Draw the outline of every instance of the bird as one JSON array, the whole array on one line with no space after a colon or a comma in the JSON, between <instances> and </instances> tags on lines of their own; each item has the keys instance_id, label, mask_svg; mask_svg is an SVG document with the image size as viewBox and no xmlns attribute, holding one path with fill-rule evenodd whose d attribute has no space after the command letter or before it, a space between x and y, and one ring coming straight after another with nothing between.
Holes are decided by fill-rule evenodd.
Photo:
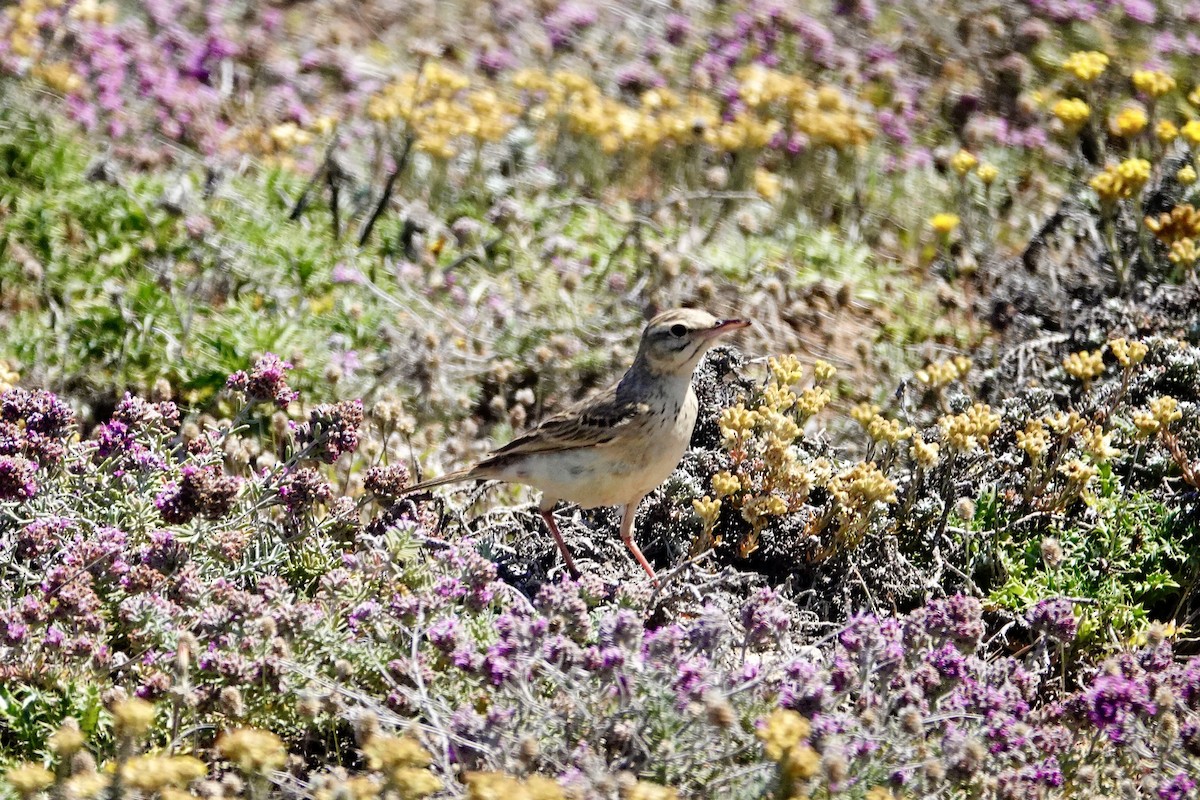
<instances>
[{"instance_id":1,"label":"bird","mask_svg":"<svg viewBox=\"0 0 1200 800\"><path fill-rule=\"evenodd\" d=\"M686 308L665 311L652 318L644 329L634 361L617 383L576 405L543 420L540 424L490 453L474 465L405 488L406 495L457 482L476 480L496 480L527 485L543 492L537 508L572 575L580 575L552 513L559 501L573 502L584 508L621 506L620 537L633 556L655 584L658 577L633 538L636 509L644 497L669 477L687 449L700 407L692 383L693 374L703 355L725 335L750 326L749 319L721 319L703 310Z\"/></svg>"}]
</instances>

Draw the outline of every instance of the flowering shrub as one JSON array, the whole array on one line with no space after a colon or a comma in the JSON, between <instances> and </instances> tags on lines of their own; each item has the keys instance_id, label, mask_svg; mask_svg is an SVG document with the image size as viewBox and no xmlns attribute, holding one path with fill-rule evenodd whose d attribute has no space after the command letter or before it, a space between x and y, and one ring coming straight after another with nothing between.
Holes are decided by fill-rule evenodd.
<instances>
[{"instance_id":1,"label":"flowering shrub","mask_svg":"<svg viewBox=\"0 0 1200 800\"><path fill-rule=\"evenodd\" d=\"M840 3L803 9L761 0L709 4L465 3L456 19L384 2L280 4L15 0L0 17L0 178L0 793L6 797L315 798L831 798L1189 797L1196 793L1197 668L1186 635L1195 610L1195 493L1200 487L1195 268L1200 253L1195 8L1183 3ZM697 376L703 412L682 468L639 510L638 533L665 580L658 590L632 578L605 510L562 520L585 574L565 581L537 516L507 501L488 508L475 488L447 496L401 496L414 479L460 465L627 365L643 311L683 303L754 316L749 359L716 351Z\"/></svg>"}]
</instances>

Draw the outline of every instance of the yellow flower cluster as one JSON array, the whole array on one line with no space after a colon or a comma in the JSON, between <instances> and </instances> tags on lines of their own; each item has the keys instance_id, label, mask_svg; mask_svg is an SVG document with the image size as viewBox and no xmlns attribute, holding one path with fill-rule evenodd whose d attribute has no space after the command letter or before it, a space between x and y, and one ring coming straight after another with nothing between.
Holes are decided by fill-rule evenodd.
<instances>
[{"instance_id":1,"label":"yellow flower cluster","mask_svg":"<svg viewBox=\"0 0 1200 800\"><path fill-rule=\"evenodd\" d=\"M1052 112L1063 124L1069 131L1078 131L1090 117L1090 109L1086 102L1079 98L1059 99L1052 108Z\"/></svg>"},{"instance_id":2,"label":"yellow flower cluster","mask_svg":"<svg viewBox=\"0 0 1200 800\"><path fill-rule=\"evenodd\" d=\"M827 487L831 495L844 511L858 512L867 511L878 502L891 504L896 502L896 485L872 462L861 462L833 477L829 482Z\"/></svg>"},{"instance_id":3,"label":"yellow flower cluster","mask_svg":"<svg viewBox=\"0 0 1200 800\"><path fill-rule=\"evenodd\" d=\"M240 769L244 773L252 775L260 775L279 768L283 765L286 759L286 750L281 739L274 733L262 729L245 728L225 732L216 740L216 746L221 755Z\"/></svg>"},{"instance_id":4,"label":"yellow flower cluster","mask_svg":"<svg viewBox=\"0 0 1200 800\"><path fill-rule=\"evenodd\" d=\"M881 409L878 405L866 402L860 402L850 409L849 415L852 419L865 429L873 418L878 415Z\"/></svg>"},{"instance_id":5,"label":"yellow flower cluster","mask_svg":"<svg viewBox=\"0 0 1200 800\"><path fill-rule=\"evenodd\" d=\"M116 21L117 15L117 9L115 4L111 2L98 2L98 0L81 0L70 9L69 18L100 25L110 25Z\"/></svg>"},{"instance_id":6,"label":"yellow flower cluster","mask_svg":"<svg viewBox=\"0 0 1200 800\"><path fill-rule=\"evenodd\" d=\"M879 415L877 415L870 419L865 429L873 441L886 443L890 445L894 445L913 436L915 432L914 428L910 426L904 426L900 421L893 419L887 419Z\"/></svg>"},{"instance_id":7,"label":"yellow flower cluster","mask_svg":"<svg viewBox=\"0 0 1200 800\"><path fill-rule=\"evenodd\" d=\"M1169 120L1161 120L1156 124L1155 133L1156 139L1163 144L1168 144L1176 139L1179 134L1179 127Z\"/></svg>"},{"instance_id":8,"label":"yellow flower cluster","mask_svg":"<svg viewBox=\"0 0 1200 800\"><path fill-rule=\"evenodd\" d=\"M1195 263L1200 257L1200 249L1195 240L1188 238L1172 243L1168 257L1171 262L1178 265L1186 265Z\"/></svg>"},{"instance_id":9,"label":"yellow flower cluster","mask_svg":"<svg viewBox=\"0 0 1200 800\"><path fill-rule=\"evenodd\" d=\"M972 362L969 358L960 355L944 361L933 362L916 371L915 376L919 383L933 389L939 389L955 381L965 378L973 366Z\"/></svg>"},{"instance_id":10,"label":"yellow flower cluster","mask_svg":"<svg viewBox=\"0 0 1200 800\"><path fill-rule=\"evenodd\" d=\"M964 149L960 149L950 160L950 166L959 177L964 177L977 167L979 162L976 156Z\"/></svg>"},{"instance_id":11,"label":"yellow flower cluster","mask_svg":"<svg viewBox=\"0 0 1200 800\"><path fill-rule=\"evenodd\" d=\"M1095 51L1076 51L1069 55L1062 64L1062 68L1079 80L1086 82L1092 82L1105 72L1110 61L1106 54Z\"/></svg>"},{"instance_id":12,"label":"yellow flower cluster","mask_svg":"<svg viewBox=\"0 0 1200 800\"><path fill-rule=\"evenodd\" d=\"M306 129L291 121L265 127L251 125L243 127L239 132L235 145L244 152L259 154L269 163L289 168L295 164L294 159L287 154L294 149L312 144L318 136L325 135L334 129L335 118L327 116L316 118Z\"/></svg>"},{"instance_id":13,"label":"yellow flower cluster","mask_svg":"<svg viewBox=\"0 0 1200 800\"><path fill-rule=\"evenodd\" d=\"M39 25L38 17L47 4L41 0L20 0L20 2L5 9L5 13L12 21L9 36L9 49L14 55L24 58L36 57L40 49Z\"/></svg>"},{"instance_id":14,"label":"yellow flower cluster","mask_svg":"<svg viewBox=\"0 0 1200 800\"><path fill-rule=\"evenodd\" d=\"M802 133L811 144L843 150L865 144L872 139L874 134L868 117L853 105L839 88L828 85L816 87L800 76L784 74L758 65L751 65L738 70L735 74L739 82L739 94L746 106L761 114L779 114L783 119L779 129L791 133Z\"/></svg>"},{"instance_id":15,"label":"yellow flower cluster","mask_svg":"<svg viewBox=\"0 0 1200 800\"><path fill-rule=\"evenodd\" d=\"M1002 418L992 411L987 404L976 403L964 413L943 416L938 421L947 442L951 448L960 452L971 452L980 446L986 446L989 438L999 427Z\"/></svg>"},{"instance_id":16,"label":"yellow flower cluster","mask_svg":"<svg viewBox=\"0 0 1200 800\"><path fill-rule=\"evenodd\" d=\"M207 774L207 767L200 759L190 756L139 755L129 759L121 766L121 779L124 784L139 791L149 794L159 792L168 787L182 789L193 781L203 777Z\"/></svg>"},{"instance_id":17,"label":"yellow flower cluster","mask_svg":"<svg viewBox=\"0 0 1200 800\"><path fill-rule=\"evenodd\" d=\"M1112 434L1106 433L1101 426L1093 426L1083 432L1082 437L1084 450L1095 464L1107 463L1120 454L1120 450L1110 445Z\"/></svg>"},{"instance_id":18,"label":"yellow flower cluster","mask_svg":"<svg viewBox=\"0 0 1200 800\"><path fill-rule=\"evenodd\" d=\"M368 739L361 748L366 759L368 768L382 774L388 787L395 790L404 800L415 800L438 792L442 787L442 782L428 770L433 756L412 736L393 736L377 734Z\"/></svg>"},{"instance_id":19,"label":"yellow flower cluster","mask_svg":"<svg viewBox=\"0 0 1200 800\"><path fill-rule=\"evenodd\" d=\"M715 524L719 517L721 508L721 500L706 496L701 499L697 499L693 500L693 509L707 528L711 529ZM727 492L724 494L729 494L733 492Z\"/></svg>"},{"instance_id":20,"label":"yellow flower cluster","mask_svg":"<svg viewBox=\"0 0 1200 800\"><path fill-rule=\"evenodd\" d=\"M1194 167L1190 164L1186 164L1176 172L1176 179L1182 186L1190 186L1197 181L1197 173Z\"/></svg>"},{"instance_id":21,"label":"yellow flower cluster","mask_svg":"<svg viewBox=\"0 0 1200 800\"><path fill-rule=\"evenodd\" d=\"M1058 467L1058 472L1063 475L1074 488L1083 489L1087 487L1091 480L1095 478L1099 471L1097 467L1078 459L1072 459Z\"/></svg>"},{"instance_id":22,"label":"yellow flower cluster","mask_svg":"<svg viewBox=\"0 0 1200 800\"><path fill-rule=\"evenodd\" d=\"M820 764L820 757L804 740L811 734L811 727L806 719L796 712L788 709L777 709L766 718L756 734L764 746L764 754L767 759L778 764L784 773L785 781L789 784L798 780L806 780L816 775Z\"/></svg>"},{"instance_id":23,"label":"yellow flower cluster","mask_svg":"<svg viewBox=\"0 0 1200 800\"><path fill-rule=\"evenodd\" d=\"M755 411L747 409L743 403L739 403L735 406L729 407L723 410L719 419L719 425L726 448L733 449L741 445L753 433L754 427L758 420L758 416Z\"/></svg>"},{"instance_id":24,"label":"yellow flower cluster","mask_svg":"<svg viewBox=\"0 0 1200 800\"><path fill-rule=\"evenodd\" d=\"M1091 381L1103 374L1105 367L1103 360L1103 348L1099 348L1093 351L1081 351L1070 354L1063 359L1062 364L1067 373L1083 383L1085 390L1090 385Z\"/></svg>"},{"instance_id":25,"label":"yellow flower cluster","mask_svg":"<svg viewBox=\"0 0 1200 800\"><path fill-rule=\"evenodd\" d=\"M1172 208L1170 212L1160 214L1158 217L1145 217L1144 224L1159 240L1168 245L1184 239L1193 239L1200 236L1200 210L1190 204L1184 203Z\"/></svg>"},{"instance_id":26,"label":"yellow flower cluster","mask_svg":"<svg viewBox=\"0 0 1200 800\"><path fill-rule=\"evenodd\" d=\"M1116 165L1109 165L1105 170L1093 177L1089 184L1097 193L1103 202L1113 202L1119 199L1132 197L1141 190L1150 177L1151 164L1148 160L1137 158L1130 158Z\"/></svg>"},{"instance_id":27,"label":"yellow flower cluster","mask_svg":"<svg viewBox=\"0 0 1200 800\"><path fill-rule=\"evenodd\" d=\"M988 163L984 163L979 165L976 171L976 175L985 186L990 186L996 179L999 175L999 170L995 165Z\"/></svg>"},{"instance_id":28,"label":"yellow flower cluster","mask_svg":"<svg viewBox=\"0 0 1200 800\"><path fill-rule=\"evenodd\" d=\"M956 214L945 212L941 212L929 218L928 223L933 230L940 235L946 236L953 232L960 224L960 217Z\"/></svg>"},{"instance_id":29,"label":"yellow flower cluster","mask_svg":"<svg viewBox=\"0 0 1200 800\"><path fill-rule=\"evenodd\" d=\"M1148 352L1148 345L1138 341L1130 342L1122 337L1110 341L1107 345L1122 368L1128 369L1142 362Z\"/></svg>"},{"instance_id":30,"label":"yellow flower cluster","mask_svg":"<svg viewBox=\"0 0 1200 800\"><path fill-rule=\"evenodd\" d=\"M678 792L673 788L646 781L639 780L629 787L623 796L624 800L677 800Z\"/></svg>"},{"instance_id":31,"label":"yellow flower cluster","mask_svg":"<svg viewBox=\"0 0 1200 800\"><path fill-rule=\"evenodd\" d=\"M563 800L564 796L563 791L556 781L540 775L532 775L524 780L499 772L469 772L463 777L467 787L467 800Z\"/></svg>"},{"instance_id":32,"label":"yellow flower cluster","mask_svg":"<svg viewBox=\"0 0 1200 800\"><path fill-rule=\"evenodd\" d=\"M1016 439L1018 447L1027 454L1032 462L1038 462L1047 451L1050 443L1049 434L1043 420L1038 419L1028 421L1024 430L1016 431Z\"/></svg>"},{"instance_id":33,"label":"yellow flower cluster","mask_svg":"<svg viewBox=\"0 0 1200 800\"><path fill-rule=\"evenodd\" d=\"M31 75L59 93L66 94L77 91L83 86L83 79L73 71L68 63L62 61L36 65L31 70Z\"/></svg>"},{"instance_id":34,"label":"yellow flower cluster","mask_svg":"<svg viewBox=\"0 0 1200 800\"><path fill-rule=\"evenodd\" d=\"M504 98L492 87L473 89L468 77L435 61L426 63L419 73L411 73L389 84L367 102L367 113L373 119L384 122L402 121L415 136L415 148L439 159L450 159L458 153L458 140L467 139L479 144L498 141L511 129L520 110L517 104Z\"/></svg>"},{"instance_id":35,"label":"yellow flower cluster","mask_svg":"<svg viewBox=\"0 0 1200 800\"><path fill-rule=\"evenodd\" d=\"M1167 430L1171 424L1182 417L1182 413L1178 408L1178 401L1172 396L1161 396L1151 400L1149 411L1141 410L1134 413L1133 422L1143 436L1148 436Z\"/></svg>"},{"instance_id":36,"label":"yellow flower cluster","mask_svg":"<svg viewBox=\"0 0 1200 800\"><path fill-rule=\"evenodd\" d=\"M50 787L54 781L53 773L41 765L33 762L25 762L9 769L4 775L4 779L13 790L22 798L28 798Z\"/></svg>"},{"instance_id":37,"label":"yellow flower cluster","mask_svg":"<svg viewBox=\"0 0 1200 800\"><path fill-rule=\"evenodd\" d=\"M935 442L927 442L917 439L910 448L910 455L920 468L927 469L935 467L939 459L940 445Z\"/></svg>"},{"instance_id":38,"label":"yellow flower cluster","mask_svg":"<svg viewBox=\"0 0 1200 800\"><path fill-rule=\"evenodd\" d=\"M768 358L768 366L773 378L778 385L786 387L799 383L803 376L803 368L796 356L789 354L784 356Z\"/></svg>"},{"instance_id":39,"label":"yellow flower cluster","mask_svg":"<svg viewBox=\"0 0 1200 800\"><path fill-rule=\"evenodd\" d=\"M1142 132L1148 123L1147 114L1139 107L1131 106L1123 109L1111 120L1109 127L1111 133L1115 136L1126 138L1131 138Z\"/></svg>"},{"instance_id":40,"label":"yellow flower cluster","mask_svg":"<svg viewBox=\"0 0 1200 800\"><path fill-rule=\"evenodd\" d=\"M1184 124L1180 129L1180 135L1192 146L1200 145L1200 120L1193 119Z\"/></svg>"},{"instance_id":41,"label":"yellow flower cluster","mask_svg":"<svg viewBox=\"0 0 1200 800\"><path fill-rule=\"evenodd\" d=\"M1044 421L1056 435L1066 438L1087 429L1088 424L1076 411L1066 412L1060 411L1044 417Z\"/></svg>"},{"instance_id":42,"label":"yellow flower cluster","mask_svg":"<svg viewBox=\"0 0 1200 800\"><path fill-rule=\"evenodd\" d=\"M1159 98L1176 89L1176 80L1166 72L1155 70L1136 70L1132 73L1131 80L1133 85L1136 90L1153 98Z\"/></svg>"},{"instance_id":43,"label":"yellow flower cluster","mask_svg":"<svg viewBox=\"0 0 1200 800\"><path fill-rule=\"evenodd\" d=\"M156 713L153 705L147 701L136 698L129 698L116 703L111 710L114 720L114 732L119 739L137 739L143 736L148 732L154 721Z\"/></svg>"}]
</instances>

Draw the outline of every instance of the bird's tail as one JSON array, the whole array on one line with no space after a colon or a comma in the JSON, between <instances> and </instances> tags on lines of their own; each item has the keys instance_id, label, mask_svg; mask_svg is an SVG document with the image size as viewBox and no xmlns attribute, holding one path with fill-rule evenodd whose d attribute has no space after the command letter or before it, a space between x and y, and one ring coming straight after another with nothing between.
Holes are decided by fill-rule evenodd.
<instances>
[{"instance_id":1,"label":"bird's tail","mask_svg":"<svg viewBox=\"0 0 1200 800\"><path fill-rule=\"evenodd\" d=\"M443 485L471 479L478 476L473 474L473 468L465 468L453 472L406 487L401 492L401 496L423 491Z\"/></svg>"}]
</instances>

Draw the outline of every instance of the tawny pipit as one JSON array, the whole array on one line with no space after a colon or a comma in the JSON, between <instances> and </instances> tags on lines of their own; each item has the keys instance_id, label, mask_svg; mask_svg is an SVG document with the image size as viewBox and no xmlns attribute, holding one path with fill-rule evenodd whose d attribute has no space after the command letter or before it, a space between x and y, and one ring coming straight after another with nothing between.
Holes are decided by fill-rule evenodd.
<instances>
[{"instance_id":1,"label":"tawny pipit","mask_svg":"<svg viewBox=\"0 0 1200 800\"><path fill-rule=\"evenodd\" d=\"M408 487L405 494L454 482L478 479L492 479L525 484L543 491L539 510L572 573L578 574L569 551L551 512L560 499L585 507L624 506L620 530L623 541L649 576L657 581L655 573L633 539L635 512L642 498L669 477L687 448L698 413L698 401L691 384L693 371L704 353L724 334L749 326L750 321L735 319L720 320L702 310L681 309L664 312L650 321L643 333L636 358L621 380L614 386L572 408L544 420L538 427L509 442L474 466Z\"/></svg>"}]
</instances>

